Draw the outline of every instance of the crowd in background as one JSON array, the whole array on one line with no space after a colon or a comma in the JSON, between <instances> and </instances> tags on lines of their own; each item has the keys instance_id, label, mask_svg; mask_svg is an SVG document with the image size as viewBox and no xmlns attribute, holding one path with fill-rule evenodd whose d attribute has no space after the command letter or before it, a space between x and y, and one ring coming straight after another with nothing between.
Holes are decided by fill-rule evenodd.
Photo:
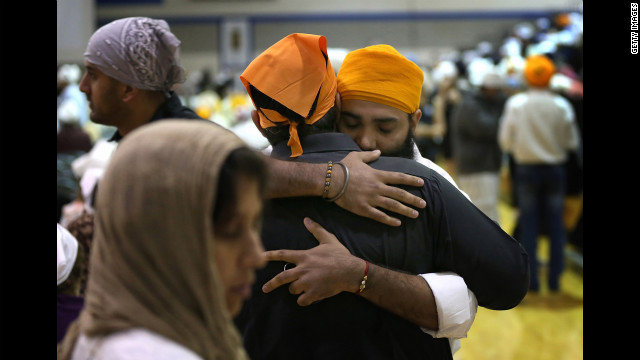
<instances>
[{"instance_id":1,"label":"crowd in background","mask_svg":"<svg viewBox=\"0 0 640 360\"><path fill-rule=\"evenodd\" d=\"M524 21L509 29L504 39L487 39L468 49L460 49L439 55L439 60L432 64L419 64L425 73L421 107L423 115L413 136L423 156L442 165L456 181L466 183L465 174L478 170L478 164L466 165L463 152L482 151L486 157L495 159L484 167L496 174L501 197L513 206L518 206L509 171L513 165L512 158L501 152L496 143L494 149L467 149L468 145L455 134L462 129L463 121L453 121L465 100L475 97L482 105L493 110L465 109L474 112L488 111L487 116L498 119L502 114L503 105L507 98L526 89L523 69L526 57L540 53L552 59L556 67L556 73L551 79L550 88L567 99L574 108L578 128L582 133L582 75L583 71L582 36L582 15L578 13L558 13L532 21ZM58 68L58 221L67 221L62 215L62 206L72 202L79 211L81 187L72 180L81 178L85 172L97 173L106 162L113 147L107 140L114 132L113 128L89 121L87 100L78 87L82 74L81 65L65 64ZM250 112L253 108L249 97L238 85L234 74L224 69L216 73L208 69L189 71L186 82L175 88L183 103L199 115L232 130L253 148L262 149L269 143L257 130L250 120ZM578 230L582 205L582 144L578 151L571 153L568 164L566 224L569 230ZM328 49L336 73L346 52L342 49ZM499 220L493 203L488 214L497 221ZM491 99L477 95L495 88ZM581 239L572 240L582 252L581 235L575 235ZM477 199L474 203L480 206L487 199ZM70 164L78 158L75 169Z\"/></svg>"},{"instance_id":2,"label":"crowd in background","mask_svg":"<svg viewBox=\"0 0 640 360\"><path fill-rule=\"evenodd\" d=\"M526 59L533 55L544 55L554 63L556 69L548 87L567 100L572 107L579 132L580 143L576 150L571 152L564 166L566 171L563 223L567 231L567 240L582 258L582 166L583 92L582 15L577 13L561 13L516 25L499 44L484 40L471 49L461 49L443 54L435 64L420 64L425 74L421 103L422 117L413 137L423 156L441 165L470 197L474 204L496 222L500 222L497 206L499 199L516 209L520 205L514 182L514 158L499 147L498 132L506 104L511 97L527 90L524 69ZM82 217L92 211L96 187L116 146L116 142L109 141L116 128L93 123L89 118L88 101L79 86L83 73L82 67L75 64L64 64L58 67L58 98L57 127L58 141L57 214L59 245L58 254L64 254L73 253L77 264L69 266L63 259L64 277L57 280L60 287L69 277L75 285L64 287L62 296L81 297L86 285L88 249L91 241L83 234ZM217 123L233 131L251 147L262 150L269 144L252 123L250 115L253 105L250 97L236 87L237 75L223 70L213 75L209 69L190 72L187 81L174 89L184 104L192 109L201 117ZM337 72L344 53L337 51L329 54ZM519 221L511 235L519 240L521 228ZM547 223L541 222L540 234L548 234ZM70 233L66 226L75 221L77 225ZM70 237L76 238L79 243L60 241ZM489 141L470 141L475 136ZM58 322L63 328L69 324Z\"/></svg>"}]
</instances>

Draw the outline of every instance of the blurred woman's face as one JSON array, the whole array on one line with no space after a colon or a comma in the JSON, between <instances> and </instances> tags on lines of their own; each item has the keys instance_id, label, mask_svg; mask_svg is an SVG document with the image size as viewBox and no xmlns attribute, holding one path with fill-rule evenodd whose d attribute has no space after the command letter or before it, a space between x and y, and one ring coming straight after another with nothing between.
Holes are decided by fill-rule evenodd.
<instances>
[{"instance_id":1,"label":"blurred woman's face","mask_svg":"<svg viewBox=\"0 0 640 360\"><path fill-rule=\"evenodd\" d=\"M215 237L214 246L215 260L225 293L227 308L233 317L240 312L244 301L250 297L252 284L255 280L255 270L265 266L263 255L264 249L260 238L263 204L259 193L257 180L241 176L237 180L234 208L228 210L234 213L224 217L231 220L224 223L216 224L214 232Z\"/></svg>"}]
</instances>

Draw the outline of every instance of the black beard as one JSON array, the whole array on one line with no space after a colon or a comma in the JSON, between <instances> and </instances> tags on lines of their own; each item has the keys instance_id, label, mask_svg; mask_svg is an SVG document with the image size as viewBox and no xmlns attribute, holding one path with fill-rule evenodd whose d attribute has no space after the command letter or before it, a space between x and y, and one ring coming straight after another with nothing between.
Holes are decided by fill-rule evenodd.
<instances>
[{"instance_id":1,"label":"black beard","mask_svg":"<svg viewBox=\"0 0 640 360\"><path fill-rule=\"evenodd\" d=\"M402 144L395 149L386 152L382 152L381 155L383 156L396 157L400 157L410 159L414 159L414 139L413 141L414 136L410 127L405 138Z\"/></svg>"}]
</instances>

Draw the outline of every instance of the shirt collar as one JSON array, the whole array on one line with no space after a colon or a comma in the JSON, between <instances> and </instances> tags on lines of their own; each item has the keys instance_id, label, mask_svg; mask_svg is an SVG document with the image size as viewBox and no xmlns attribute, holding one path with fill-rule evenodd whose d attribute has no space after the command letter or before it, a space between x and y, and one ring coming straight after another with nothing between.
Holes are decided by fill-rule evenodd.
<instances>
[{"instance_id":1,"label":"shirt collar","mask_svg":"<svg viewBox=\"0 0 640 360\"><path fill-rule=\"evenodd\" d=\"M331 152L338 151L362 151L358 146L348 135L341 133L322 133L320 134L316 134L308 135L301 139L303 154L307 154L331 151ZM272 156L278 158L290 158L291 150L287 145L287 141L283 141L273 146Z\"/></svg>"}]
</instances>

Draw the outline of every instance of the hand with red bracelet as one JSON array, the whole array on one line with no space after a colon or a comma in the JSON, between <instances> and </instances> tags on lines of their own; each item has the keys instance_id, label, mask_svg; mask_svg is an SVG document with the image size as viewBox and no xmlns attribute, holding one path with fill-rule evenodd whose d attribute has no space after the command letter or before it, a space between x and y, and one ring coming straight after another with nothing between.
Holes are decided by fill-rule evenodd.
<instances>
[{"instance_id":1,"label":"hand with red bracelet","mask_svg":"<svg viewBox=\"0 0 640 360\"><path fill-rule=\"evenodd\" d=\"M300 306L307 306L345 291L357 294L377 305L390 311L426 329L437 330L439 323L434 296L427 282L418 275L401 272L375 265L352 255L334 235L309 218L304 218L304 224L319 242L318 246L305 250L279 250L265 251L264 256L267 261L282 261L296 265L294 267L286 266L284 270L263 285L263 292L268 293L283 285L289 284L289 292L299 296L297 302ZM365 275L365 287L359 292Z\"/></svg>"},{"instance_id":2,"label":"hand with red bracelet","mask_svg":"<svg viewBox=\"0 0 640 360\"><path fill-rule=\"evenodd\" d=\"M295 267L284 270L262 286L263 291L267 293L283 285L288 284L290 293L299 296L297 301L299 305L306 306L344 291L355 293L359 293L365 272L368 267L366 261L352 255L336 237L317 223L306 217L304 221L305 226L314 236L320 244L312 249L304 250L276 250L264 252L267 261L284 261L295 265Z\"/></svg>"}]
</instances>

